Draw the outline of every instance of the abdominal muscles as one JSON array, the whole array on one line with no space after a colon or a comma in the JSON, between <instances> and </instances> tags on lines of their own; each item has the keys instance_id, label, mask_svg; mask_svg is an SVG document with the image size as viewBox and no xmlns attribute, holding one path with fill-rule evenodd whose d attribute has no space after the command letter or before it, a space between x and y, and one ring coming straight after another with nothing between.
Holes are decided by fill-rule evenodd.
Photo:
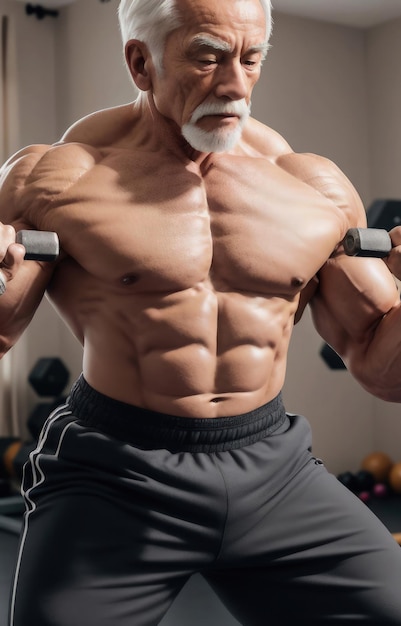
<instances>
[{"instance_id":1,"label":"abdominal muscles","mask_svg":"<svg viewBox=\"0 0 401 626\"><path fill-rule=\"evenodd\" d=\"M263 297L237 293L216 293L201 284L183 299L175 294L164 308L149 307L143 314L143 324L137 346L138 359L137 363L143 404L154 410L181 415L212 417L238 414L252 410L274 398L280 391L284 380L287 349L296 305L277 298L267 299Z\"/></svg>"}]
</instances>

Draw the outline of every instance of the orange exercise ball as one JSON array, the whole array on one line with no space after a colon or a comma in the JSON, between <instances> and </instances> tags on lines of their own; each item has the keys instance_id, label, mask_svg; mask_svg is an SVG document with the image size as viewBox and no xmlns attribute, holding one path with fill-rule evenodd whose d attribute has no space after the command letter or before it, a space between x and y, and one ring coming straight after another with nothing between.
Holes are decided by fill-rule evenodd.
<instances>
[{"instance_id":1,"label":"orange exercise ball","mask_svg":"<svg viewBox=\"0 0 401 626\"><path fill-rule=\"evenodd\" d=\"M391 487L393 491L399 494L401 494L401 462L394 464L391 470L390 471L388 480Z\"/></svg>"},{"instance_id":2,"label":"orange exercise ball","mask_svg":"<svg viewBox=\"0 0 401 626\"><path fill-rule=\"evenodd\" d=\"M387 481L390 472L394 464L390 457L386 453L377 451L370 454L364 458L361 465L361 469L365 470L371 473L374 477L376 482L382 483Z\"/></svg>"}]
</instances>

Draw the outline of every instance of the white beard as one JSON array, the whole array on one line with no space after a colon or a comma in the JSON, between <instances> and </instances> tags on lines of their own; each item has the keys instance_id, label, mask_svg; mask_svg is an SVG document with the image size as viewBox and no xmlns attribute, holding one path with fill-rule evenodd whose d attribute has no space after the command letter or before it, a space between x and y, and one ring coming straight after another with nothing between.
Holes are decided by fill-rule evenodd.
<instances>
[{"instance_id":1,"label":"white beard","mask_svg":"<svg viewBox=\"0 0 401 626\"><path fill-rule=\"evenodd\" d=\"M237 143L241 137L244 126L250 115L250 106L244 100L227 103L215 102L203 103L197 107L190 119L182 128L182 133L187 142L196 150L202 152L223 152L231 150ZM238 116L238 121L235 129L221 128L211 131L206 131L196 126L199 119L208 115L219 115L221 114L234 115Z\"/></svg>"}]
</instances>

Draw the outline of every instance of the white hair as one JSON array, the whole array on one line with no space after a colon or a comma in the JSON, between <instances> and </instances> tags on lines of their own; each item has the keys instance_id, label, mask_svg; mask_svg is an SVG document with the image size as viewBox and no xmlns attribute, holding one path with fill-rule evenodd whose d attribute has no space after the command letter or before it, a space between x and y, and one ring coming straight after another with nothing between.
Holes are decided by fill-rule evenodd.
<instances>
[{"instance_id":1,"label":"white hair","mask_svg":"<svg viewBox=\"0 0 401 626\"><path fill-rule=\"evenodd\" d=\"M162 71L162 61L166 39L169 34L174 30L180 27L182 24L175 0L121 0L118 10L119 21L121 34L124 46L130 39L136 39L146 44L151 53L157 71Z\"/></svg>"},{"instance_id":2,"label":"white hair","mask_svg":"<svg viewBox=\"0 0 401 626\"><path fill-rule=\"evenodd\" d=\"M146 44L152 56L156 71L162 72L163 66L163 57L166 40L171 32L184 24L176 0L121 0L118 11L121 34L124 46L130 39L136 39ZM266 44L270 37L272 28L271 5L270 0L259 0L265 13L266 19Z\"/></svg>"}]
</instances>

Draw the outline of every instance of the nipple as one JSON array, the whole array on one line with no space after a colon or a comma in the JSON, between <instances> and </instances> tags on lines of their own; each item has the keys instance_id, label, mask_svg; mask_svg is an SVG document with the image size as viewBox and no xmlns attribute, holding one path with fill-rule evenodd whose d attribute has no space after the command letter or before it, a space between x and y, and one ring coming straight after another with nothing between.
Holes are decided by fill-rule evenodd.
<instances>
[{"instance_id":1,"label":"nipple","mask_svg":"<svg viewBox=\"0 0 401 626\"><path fill-rule=\"evenodd\" d=\"M299 288L303 286L304 282L304 281L302 278L298 277L294 277L291 282L292 286L295 288Z\"/></svg>"},{"instance_id":2,"label":"nipple","mask_svg":"<svg viewBox=\"0 0 401 626\"><path fill-rule=\"evenodd\" d=\"M134 283L138 280L138 277L136 275L132 274L127 274L122 277L121 282L124 286L128 286Z\"/></svg>"}]
</instances>

